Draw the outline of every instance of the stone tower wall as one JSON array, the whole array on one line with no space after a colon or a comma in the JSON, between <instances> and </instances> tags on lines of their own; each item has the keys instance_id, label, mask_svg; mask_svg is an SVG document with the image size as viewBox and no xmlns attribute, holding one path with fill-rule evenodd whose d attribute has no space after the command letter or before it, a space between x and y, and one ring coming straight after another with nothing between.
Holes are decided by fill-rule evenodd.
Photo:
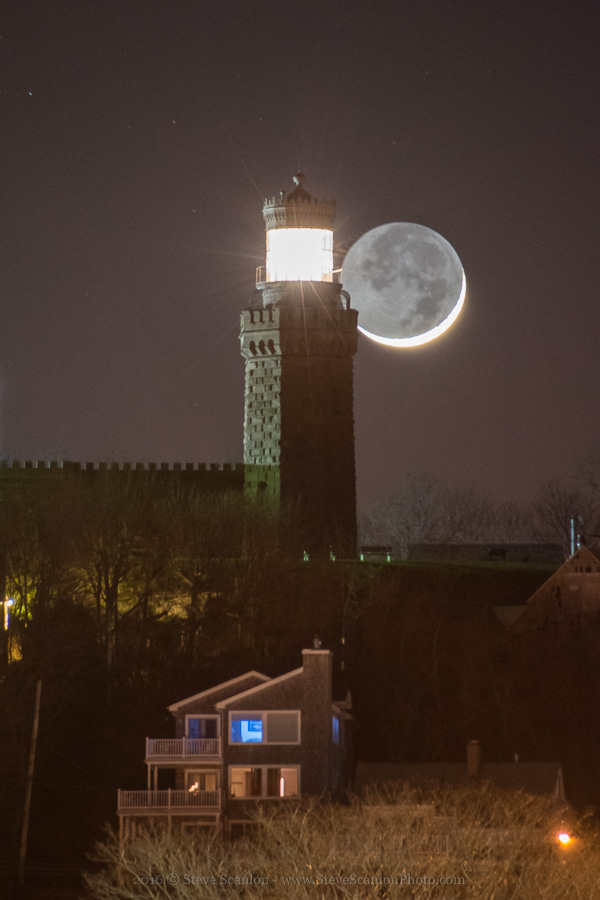
<instances>
[{"instance_id":1,"label":"stone tower wall","mask_svg":"<svg viewBox=\"0 0 600 900\"><path fill-rule=\"evenodd\" d=\"M300 509L308 539L307 549L315 552L354 555L356 539L356 512L353 409L353 358L357 344L357 311L342 306L339 285L290 282L270 285L262 293L271 301L268 306L245 310L242 314L241 347L246 361L244 451L246 491L263 493Z\"/></svg>"}]
</instances>

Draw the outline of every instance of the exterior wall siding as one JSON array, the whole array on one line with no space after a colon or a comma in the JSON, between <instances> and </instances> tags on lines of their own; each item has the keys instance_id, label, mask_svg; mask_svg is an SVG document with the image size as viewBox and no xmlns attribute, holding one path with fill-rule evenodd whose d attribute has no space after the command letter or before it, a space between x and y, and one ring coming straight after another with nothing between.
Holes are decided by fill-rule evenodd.
<instances>
[{"instance_id":1,"label":"exterior wall siding","mask_svg":"<svg viewBox=\"0 0 600 900\"><path fill-rule=\"evenodd\" d=\"M346 741L349 737L347 717L340 715L340 745L334 747L332 736L332 653L326 650L303 650L302 667L271 681L263 681L256 672L207 692L203 697L189 699L173 710L178 738L184 736L186 715L220 715L222 747L221 759L172 760L155 763L159 768L171 773L176 790L185 791L187 787L187 774L191 771L215 771L219 773L219 788L222 792L223 805L215 814L200 809L194 815L178 810L179 821L199 822L203 816L217 827L228 827L226 823L247 820L257 804L286 802L285 798L238 799L230 797L230 768L235 766L252 767L297 767L299 771L299 789L301 794L323 795L339 791L345 786L348 757ZM267 712L273 710L298 710L300 725L299 742L294 744L229 744L229 711ZM143 806L138 814L125 814L125 830L129 827L127 822L145 814ZM216 704L232 700L218 710ZM237 696L248 691L248 696Z\"/></svg>"}]
</instances>

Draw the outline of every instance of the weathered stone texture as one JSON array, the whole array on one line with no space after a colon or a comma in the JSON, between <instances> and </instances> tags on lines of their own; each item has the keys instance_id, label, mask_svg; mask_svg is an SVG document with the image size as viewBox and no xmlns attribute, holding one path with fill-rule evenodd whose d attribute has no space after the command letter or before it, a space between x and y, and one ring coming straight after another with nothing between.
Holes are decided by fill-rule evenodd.
<instances>
[{"instance_id":1,"label":"weathered stone texture","mask_svg":"<svg viewBox=\"0 0 600 900\"><path fill-rule=\"evenodd\" d=\"M263 491L287 504L299 505L310 532L310 551L351 555L355 552L356 520L353 402L353 358L357 345L357 311L342 306L339 284L284 282L267 285L261 293L267 307L246 309L242 314L241 340L242 354L246 360L244 446L247 489ZM254 467L268 467L260 479Z\"/></svg>"}]
</instances>

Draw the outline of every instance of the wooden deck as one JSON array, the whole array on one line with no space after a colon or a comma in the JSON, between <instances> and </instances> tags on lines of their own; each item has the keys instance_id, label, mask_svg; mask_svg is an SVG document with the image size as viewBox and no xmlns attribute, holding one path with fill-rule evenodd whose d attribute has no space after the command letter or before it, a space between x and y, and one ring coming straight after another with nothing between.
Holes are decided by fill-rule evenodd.
<instances>
[{"instance_id":1,"label":"wooden deck","mask_svg":"<svg viewBox=\"0 0 600 900\"><path fill-rule=\"evenodd\" d=\"M171 762L177 764L186 761L209 761L220 760L222 755L222 747L221 738L202 738L198 739L192 738L154 739L146 738L146 752L145 763L150 764L167 764Z\"/></svg>"},{"instance_id":2,"label":"wooden deck","mask_svg":"<svg viewBox=\"0 0 600 900\"><path fill-rule=\"evenodd\" d=\"M118 790L118 807L117 811L119 815L177 815L212 812L222 810L222 790L206 791L168 790L132 791Z\"/></svg>"}]
</instances>

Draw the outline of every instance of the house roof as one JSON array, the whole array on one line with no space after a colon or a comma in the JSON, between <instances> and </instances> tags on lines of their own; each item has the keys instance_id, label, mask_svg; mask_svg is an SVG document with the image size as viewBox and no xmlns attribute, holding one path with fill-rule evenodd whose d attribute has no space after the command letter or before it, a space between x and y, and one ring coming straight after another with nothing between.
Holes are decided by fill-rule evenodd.
<instances>
[{"instance_id":1,"label":"house roof","mask_svg":"<svg viewBox=\"0 0 600 900\"><path fill-rule=\"evenodd\" d=\"M228 697L218 702L214 707L218 709L226 708L231 703L236 702L247 697L253 696L265 688L279 684L284 681L303 673L303 666L275 678L266 679L265 682Z\"/></svg>"},{"instance_id":2,"label":"house roof","mask_svg":"<svg viewBox=\"0 0 600 900\"><path fill-rule=\"evenodd\" d=\"M506 627L511 627L518 621L528 608L527 605L501 605L493 607L493 613L501 624Z\"/></svg>"},{"instance_id":3,"label":"house roof","mask_svg":"<svg viewBox=\"0 0 600 900\"><path fill-rule=\"evenodd\" d=\"M469 782L465 763L380 763L358 762L353 787L356 792L361 793L369 786L376 788L399 782L427 782L441 785L448 784L452 785ZM479 780L484 782L488 781L498 787L515 790L522 790L531 794L565 799L564 786L560 762L519 762L482 763Z\"/></svg>"},{"instance_id":4,"label":"house roof","mask_svg":"<svg viewBox=\"0 0 600 900\"><path fill-rule=\"evenodd\" d=\"M235 685L244 680L253 677L263 682L271 682L272 680L267 676L254 670L252 670L227 681L214 686L199 693L188 697L169 706L168 709L171 712L176 712L181 708L194 701L205 698L224 689L231 687L235 692Z\"/></svg>"},{"instance_id":5,"label":"house roof","mask_svg":"<svg viewBox=\"0 0 600 900\"><path fill-rule=\"evenodd\" d=\"M555 580L560 580L560 576L568 573L573 572L582 565L596 566L596 572L600 571L600 560L585 546L581 546L574 555L567 559L563 565L540 586L528 600L528 604L534 604L539 594L545 593L546 588Z\"/></svg>"},{"instance_id":6,"label":"house roof","mask_svg":"<svg viewBox=\"0 0 600 900\"><path fill-rule=\"evenodd\" d=\"M348 689L344 698L344 699L333 701L332 708L337 711L344 714L345 713L349 714L352 709L352 699L350 690Z\"/></svg>"},{"instance_id":7,"label":"house roof","mask_svg":"<svg viewBox=\"0 0 600 900\"><path fill-rule=\"evenodd\" d=\"M302 666L274 678L252 670L197 694L186 698L168 707L169 711L175 713L192 702L207 698L214 693L221 693L226 689L231 689L227 694L215 704L215 709L225 709L230 705L246 698L252 699L264 689L280 684L291 679L302 675L305 667ZM345 698L332 703L332 709L344 716L348 716L352 707L352 702L350 691L346 689ZM256 679L259 683L240 691L236 689L236 685L251 678ZM306 650L302 653L322 653L331 651L318 651Z\"/></svg>"}]
</instances>

